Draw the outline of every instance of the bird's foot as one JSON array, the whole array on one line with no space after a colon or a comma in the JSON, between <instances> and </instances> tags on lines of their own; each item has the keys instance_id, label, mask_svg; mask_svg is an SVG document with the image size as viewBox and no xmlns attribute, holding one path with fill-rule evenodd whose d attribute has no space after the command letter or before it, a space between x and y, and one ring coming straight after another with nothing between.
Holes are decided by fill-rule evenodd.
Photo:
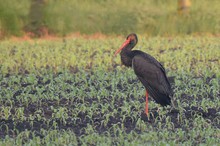
<instances>
[{"instance_id":1,"label":"bird's foot","mask_svg":"<svg viewBox=\"0 0 220 146\"><path fill-rule=\"evenodd\" d=\"M150 122L150 113L142 112L141 115L141 119L146 122Z\"/></svg>"}]
</instances>

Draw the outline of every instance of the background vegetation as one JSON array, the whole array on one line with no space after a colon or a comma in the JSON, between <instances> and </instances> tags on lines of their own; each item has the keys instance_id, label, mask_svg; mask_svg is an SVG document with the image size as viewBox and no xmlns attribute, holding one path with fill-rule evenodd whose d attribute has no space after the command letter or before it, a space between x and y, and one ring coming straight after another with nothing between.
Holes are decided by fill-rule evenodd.
<instances>
[{"instance_id":1,"label":"background vegetation","mask_svg":"<svg viewBox=\"0 0 220 146\"><path fill-rule=\"evenodd\" d=\"M42 13L42 18L40 18L40 24L37 22L39 24L33 24L31 9L32 4L30 0L17 1L15 0L8 1L0 0L1 4L0 9L0 32L2 36L9 35L22 35L24 31L34 30L36 28L29 28L31 23L31 27L37 27L35 26L40 25L44 28L47 27L47 32L62 36L74 32L79 32L85 34L98 33L96 32L107 34L126 34L130 32L134 32L147 34L151 36L162 35L191 34L219 34L220 30L220 4L219 0L214 0L210 1L206 0L193 0L189 13L185 15L181 15L177 13L177 0L168 0L164 1L160 0L147 0L129 1L107 0L88 0L84 1L78 0L70 0L72 1L65 0L61 1L53 0L41 0L45 2L45 6L41 7L41 11L37 10L37 11Z\"/></svg>"}]
</instances>

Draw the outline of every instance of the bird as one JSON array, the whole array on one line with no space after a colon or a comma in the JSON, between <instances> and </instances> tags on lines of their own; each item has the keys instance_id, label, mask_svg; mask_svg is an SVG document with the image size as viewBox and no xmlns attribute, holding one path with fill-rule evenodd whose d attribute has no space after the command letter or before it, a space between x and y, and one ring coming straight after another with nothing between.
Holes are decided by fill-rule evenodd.
<instances>
[{"instance_id":1,"label":"bird","mask_svg":"<svg viewBox=\"0 0 220 146\"><path fill-rule=\"evenodd\" d=\"M138 42L138 38L136 34L132 33L127 36L126 40L119 49L114 53L115 57L120 51L121 60L122 64L126 66L127 67L132 67L134 71L134 72L140 81L144 86L146 90L146 97L145 112L147 116L149 116L148 105L148 100L149 94L155 101L155 102L163 106L166 106L171 104L171 97L173 93L172 88L171 90L171 85L166 74L165 67L164 69L163 65L152 56L142 51L138 50L132 50Z\"/></svg>"}]
</instances>

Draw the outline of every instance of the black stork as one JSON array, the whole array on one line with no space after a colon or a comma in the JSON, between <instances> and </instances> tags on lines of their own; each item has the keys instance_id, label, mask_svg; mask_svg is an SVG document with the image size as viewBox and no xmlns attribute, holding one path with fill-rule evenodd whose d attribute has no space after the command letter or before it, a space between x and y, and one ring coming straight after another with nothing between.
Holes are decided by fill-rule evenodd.
<instances>
[{"instance_id":1,"label":"black stork","mask_svg":"<svg viewBox=\"0 0 220 146\"><path fill-rule=\"evenodd\" d=\"M169 105L171 104L171 100L170 96L172 95L172 90L164 68L155 58L148 54L139 50L132 50L137 43L138 41L137 35L134 33L132 33L128 35L126 40L123 44L115 53L115 55L119 53L120 52L121 59L122 63L123 64L127 67L133 67L134 71L138 78L144 86L146 90L146 103L145 112L148 117L149 112L148 111L148 97L149 95L158 103L163 106Z\"/></svg>"}]
</instances>

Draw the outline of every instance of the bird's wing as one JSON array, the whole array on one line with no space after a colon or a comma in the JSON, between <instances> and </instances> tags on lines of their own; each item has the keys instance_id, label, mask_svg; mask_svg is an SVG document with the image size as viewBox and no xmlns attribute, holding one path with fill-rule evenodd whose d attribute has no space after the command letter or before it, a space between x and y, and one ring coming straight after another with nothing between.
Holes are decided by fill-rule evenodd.
<instances>
[{"instance_id":1,"label":"bird's wing","mask_svg":"<svg viewBox=\"0 0 220 146\"><path fill-rule=\"evenodd\" d=\"M135 73L141 81L144 86L150 90L149 88L151 88L153 90L157 90L159 93L167 95L171 94L171 87L169 82L166 76L165 70L161 64L155 59L147 54L147 56L138 55L134 56L133 60L132 61L133 68Z\"/></svg>"}]
</instances>

